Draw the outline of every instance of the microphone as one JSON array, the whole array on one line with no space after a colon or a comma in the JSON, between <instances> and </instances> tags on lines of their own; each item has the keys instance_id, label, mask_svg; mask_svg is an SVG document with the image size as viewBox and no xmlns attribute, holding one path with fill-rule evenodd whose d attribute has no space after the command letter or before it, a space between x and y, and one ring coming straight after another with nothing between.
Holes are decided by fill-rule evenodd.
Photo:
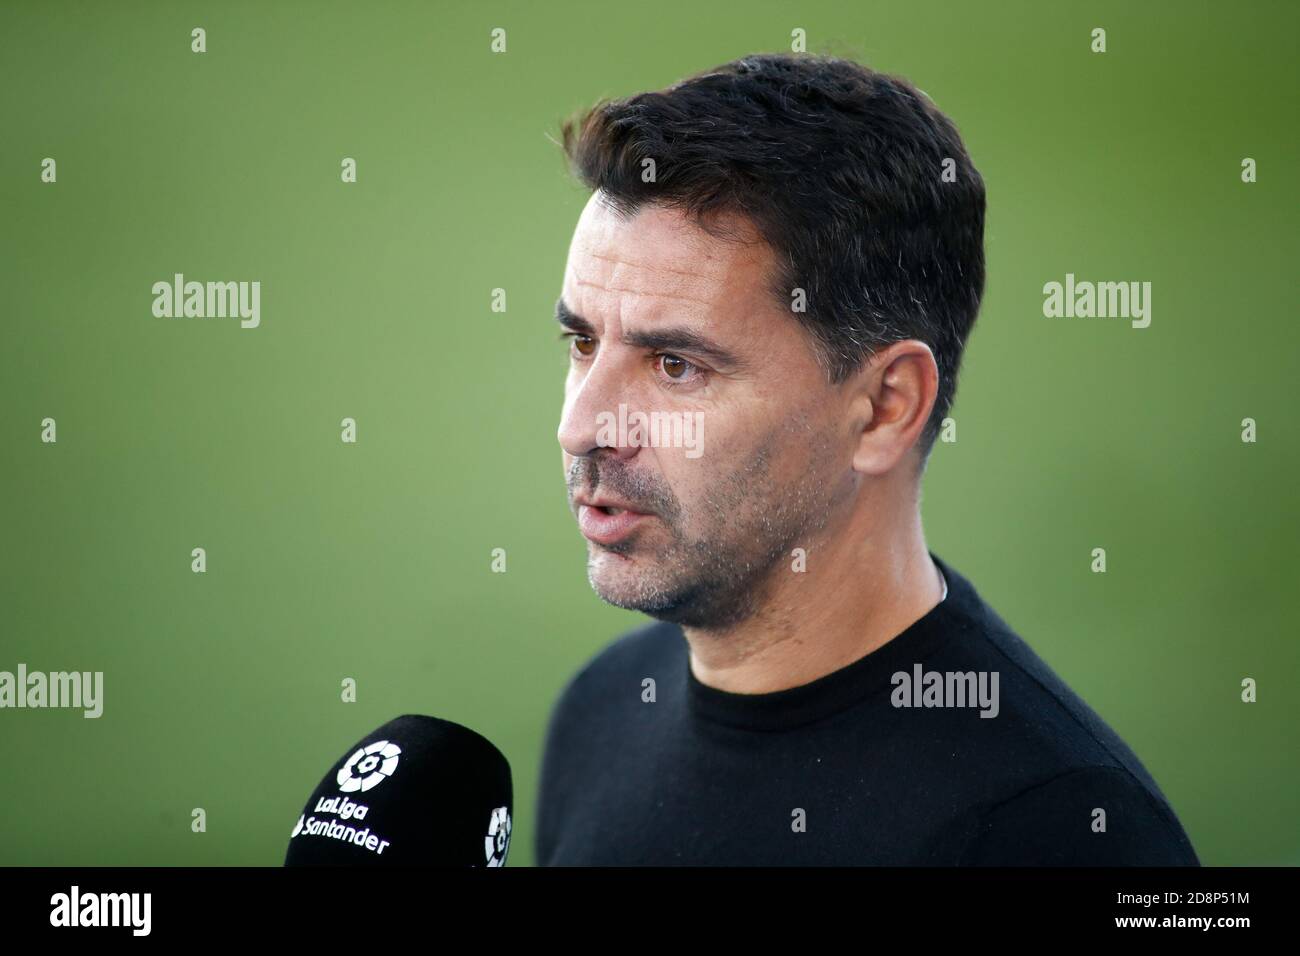
<instances>
[{"instance_id":1,"label":"microphone","mask_svg":"<svg viewBox=\"0 0 1300 956\"><path fill-rule=\"evenodd\" d=\"M386 866L499 867L505 864L511 828L512 782L508 761L490 741L468 728L442 719L419 715L404 715L391 720L360 740L336 762L311 795L290 836L284 866Z\"/></svg>"}]
</instances>

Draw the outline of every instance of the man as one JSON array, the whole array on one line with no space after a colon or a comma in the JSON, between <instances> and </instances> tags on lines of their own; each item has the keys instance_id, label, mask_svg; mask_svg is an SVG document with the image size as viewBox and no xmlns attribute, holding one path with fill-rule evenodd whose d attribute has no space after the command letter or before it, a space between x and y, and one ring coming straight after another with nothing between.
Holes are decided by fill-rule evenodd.
<instances>
[{"instance_id":1,"label":"man","mask_svg":"<svg viewBox=\"0 0 1300 956\"><path fill-rule=\"evenodd\" d=\"M1129 748L981 599L969 581L926 548L919 511L920 478L954 395L959 364L983 291L984 186L952 124L912 85L845 61L811 56L749 56L660 91L600 105L563 129L566 154L593 194L573 234L557 315L571 352L559 437L572 509L587 541L589 582L603 600L658 619L604 647L565 687L548 724L538 800L537 858L541 865L710 864L1197 864L1193 849L1161 791Z\"/></svg>"}]
</instances>

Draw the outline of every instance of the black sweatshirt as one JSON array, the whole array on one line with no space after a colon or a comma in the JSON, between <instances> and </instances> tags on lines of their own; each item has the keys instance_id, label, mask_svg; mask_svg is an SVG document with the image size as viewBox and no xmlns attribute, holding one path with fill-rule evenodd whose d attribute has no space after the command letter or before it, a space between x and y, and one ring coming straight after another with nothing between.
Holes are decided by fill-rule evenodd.
<instances>
[{"instance_id":1,"label":"black sweatshirt","mask_svg":"<svg viewBox=\"0 0 1300 956\"><path fill-rule=\"evenodd\" d=\"M931 553L948 584L948 596L895 639L831 674L792 689L753 695L724 692L700 683L690 671L686 639L678 626L655 622L612 641L567 683L551 715L546 735L537 806L536 852L538 865L1199 865L1194 850L1162 792L1131 750L982 599L967 580Z\"/></svg>"}]
</instances>

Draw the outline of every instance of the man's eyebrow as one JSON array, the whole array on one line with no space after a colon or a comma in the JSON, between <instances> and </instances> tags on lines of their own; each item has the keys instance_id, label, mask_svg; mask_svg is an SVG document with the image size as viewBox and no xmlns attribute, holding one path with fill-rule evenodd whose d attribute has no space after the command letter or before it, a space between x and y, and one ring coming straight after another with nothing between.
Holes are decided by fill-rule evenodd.
<instances>
[{"instance_id":1,"label":"man's eyebrow","mask_svg":"<svg viewBox=\"0 0 1300 956\"><path fill-rule=\"evenodd\" d=\"M683 327L668 327L625 333L622 339L624 344L668 352L684 351L700 355L722 366L734 369L743 367L745 363L729 349L691 329ZM589 321L574 313L561 298L555 305L556 320L563 326L580 334L594 336L595 329Z\"/></svg>"},{"instance_id":2,"label":"man's eyebrow","mask_svg":"<svg viewBox=\"0 0 1300 956\"><path fill-rule=\"evenodd\" d=\"M573 312L572 312L562 298L557 301L555 308L555 316L557 321L566 328L584 335L594 335L594 327L585 319Z\"/></svg>"},{"instance_id":3,"label":"man's eyebrow","mask_svg":"<svg viewBox=\"0 0 1300 956\"><path fill-rule=\"evenodd\" d=\"M719 365L729 369L741 368L744 363L733 353L721 345L693 330L683 327L667 327L627 333L622 337L625 344L674 353L682 351L700 355Z\"/></svg>"}]
</instances>

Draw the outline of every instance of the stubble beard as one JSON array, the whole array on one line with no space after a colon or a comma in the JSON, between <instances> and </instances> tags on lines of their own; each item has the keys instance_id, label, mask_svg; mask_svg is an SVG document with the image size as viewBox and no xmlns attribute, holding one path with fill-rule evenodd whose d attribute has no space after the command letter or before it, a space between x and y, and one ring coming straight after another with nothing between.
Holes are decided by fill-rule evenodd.
<instances>
[{"instance_id":1,"label":"stubble beard","mask_svg":"<svg viewBox=\"0 0 1300 956\"><path fill-rule=\"evenodd\" d=\"M577 475L597 476L600 482L635 504L652 508L656 517L623 541L607 546L588 541L588 583L605 602L685 627L726 632L759 612L778 575L791 572L792 549L808 543L826 526L835 491L813 464L825 461L826 447L808 448L808 466L791 482L779 485L771 470L775 436L770 436L742 465L708 490L690 514L664 485L611 464L576 461L570 471L570 488Z\"/></svg>"}]
</instances>

